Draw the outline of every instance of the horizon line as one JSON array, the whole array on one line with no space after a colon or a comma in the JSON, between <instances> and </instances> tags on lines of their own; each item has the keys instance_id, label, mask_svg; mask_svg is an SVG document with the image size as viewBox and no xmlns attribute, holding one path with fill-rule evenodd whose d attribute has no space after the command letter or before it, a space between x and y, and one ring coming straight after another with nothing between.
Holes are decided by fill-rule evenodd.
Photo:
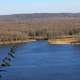
<instances>
[{"instance_id":1,"label":"horizon line","mask_svg":"<svg viewBox=\"0 0 80 80\"><path fill-rule=\"evenodd\" d=\"M80 13L80 12L34 12L26 13L28 12L24 13L18 13L6 14L0 14L0 16L3 16L12 15L25 14L75 14Z\"/></svg>"}]
</instances>

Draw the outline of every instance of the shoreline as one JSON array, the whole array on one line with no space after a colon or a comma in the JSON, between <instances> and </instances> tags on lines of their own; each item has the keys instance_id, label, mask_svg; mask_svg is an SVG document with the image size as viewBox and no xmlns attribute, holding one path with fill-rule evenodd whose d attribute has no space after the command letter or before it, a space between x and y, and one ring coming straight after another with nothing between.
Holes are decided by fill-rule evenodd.
<instances>
[{"instance_id":1,"label":"shoreline","mask_svg":"<svg viewBox=\"0 0 80 80\"><path fill-rule=\"evenodd\" d=\"M20 40L16 40L18 41L8 41L0 42L0 46L1 45L13 44L25 43L33 42L37 40L22 40L24 41Z\"/></svg>"},{"instance_id":2,"label":"shoreline","mask_svg":"<svg viewBox=\"0 0 80 80\"><path fill-rule=\"evenodd\" d=\"M47 41L48 43L53 45L58 44L56 45L60 44L61 45L66 44L79 45L80 45L80 41L73 39L64 39L66 40L62 39L54 39L56 40L52 39L48 39ZM11 41L6 41L2 42L1 40L0 45L3 45L14 44L27 43L38 41L40 41L35 39L31 39L29 40L23 40Z\"/></svg>"},{"instance_id":3,"label":"shoreline","mask_svg":"<svg viewBox=\"0 0 80 80\"><path fill-rule=\"evenodd\" d=\"M57 44L69 44L76 45L80 45L80 41L78 40L73 39L69 38L71 39L54 39L56 40L52 39L49 39L48 42L50 44L54 44L52 45Z\"/></svg>"}]
</instances>

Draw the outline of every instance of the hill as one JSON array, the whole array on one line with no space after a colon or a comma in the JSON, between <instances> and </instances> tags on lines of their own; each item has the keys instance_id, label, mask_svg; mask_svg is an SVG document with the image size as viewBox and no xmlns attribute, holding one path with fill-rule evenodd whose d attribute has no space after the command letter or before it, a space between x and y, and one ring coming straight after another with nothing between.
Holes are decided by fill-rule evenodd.
<instances>
[{"instance_id":1,"label":"hill","mask_svg":"<svg viewBox=\"0 0 80 80\"><path fill-rule=\"evenodd\" d=\"M2 15L0 16L0 20L11 20L9 21L16 20L22 20L20 21L24 20L37 19L35 18L40 19L53 18L62 18L60 17L66 18L64 17L71 18L80 18L80 13L33 13L31 14L20 14L6 15Z\"/></svg>"},{"instance_id":2,"label":"hill","mask_svg":"<svg viewBox=\"0 0 80 80\"><path fill-rule=\"evenodd\" d=\"M80 29L80 13L34 13L32 14L21 14L5 15L0 15L0 34L5 34L6 36L6 33L15 34L21 34L19 33L25 34L29 32L42 32L40 31L44 32L46 31L48 33L56 32L57 33L63 33L67 32L66 33L72 30L79 31Z\"/></svg>"}]
</instances>

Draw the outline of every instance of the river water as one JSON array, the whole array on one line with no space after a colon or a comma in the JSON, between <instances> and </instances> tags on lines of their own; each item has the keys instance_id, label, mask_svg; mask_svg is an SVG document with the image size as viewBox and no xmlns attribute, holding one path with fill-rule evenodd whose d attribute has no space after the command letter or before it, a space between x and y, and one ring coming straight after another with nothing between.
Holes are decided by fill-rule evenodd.
<instances>
[{"instance_id":1,"label":"river water","mask_svg":"<svg viewBox=\"0 0 80 80\"><path fill-rule=\"evenodd\" d=\"M12 59L10 63L11 65L10 67L6 67L2 68L2 67L0 68L6 70L7 71L0 72L0 73L2 76L0 79L1 80L80 80L80 46L78 45L50 45L46 42L48 41L36 41L38 42L34 42L26 44L21 44L17 45L17 46L15 50L15 58ZM0 63L1 63L3 58L6 56L7 56L9 49L12 46L10 45L6 45L4 46L0 46Z\"/></svg>"}]
</instances>

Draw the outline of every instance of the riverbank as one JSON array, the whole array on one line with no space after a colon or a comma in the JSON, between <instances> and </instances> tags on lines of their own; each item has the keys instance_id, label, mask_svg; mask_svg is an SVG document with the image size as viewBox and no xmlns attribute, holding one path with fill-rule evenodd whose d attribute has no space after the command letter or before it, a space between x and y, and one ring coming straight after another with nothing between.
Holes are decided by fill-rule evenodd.
<instances>
[{"instance_id":1,"label":"riverbank","mask_svg":"<svg viewBox=\"0 0 80 80\"><path fill-rule=\"evenodd\" d=\"M80 41L76 39L72 38L63 38L59 39L49 39L48 42L50 44L80 44Z\"/></svg>"},{"instance_id":2,"label":"riverbank","mask_svg":"<svg viewBox=\"0 0 80 80\"><path fill-rule=\"evenodd\" d=\"M12 44L24 43L27 43L37 41L35 40L18 40L16 41L8 41L0 42L0 45Z\"/></svg>"},{"instance_id":3,"label":"riverbank","mask_svg":"<svg viewBox=\"0 0 80 80\"><path fill-rule=\"evenodd\" d=\"M68 37L66 38L61 38L53 39L49 39L47 40L49 44L80 44L80 40L74 38ZM37 38L39 39L32 39L24 40L20 40L12 41L14 40L10 41L1 41L0 44L1 45L14 44L22 43L26 43L33 42L39 40L46 40L42 38Z\"/></svg>"}]
</instances>

